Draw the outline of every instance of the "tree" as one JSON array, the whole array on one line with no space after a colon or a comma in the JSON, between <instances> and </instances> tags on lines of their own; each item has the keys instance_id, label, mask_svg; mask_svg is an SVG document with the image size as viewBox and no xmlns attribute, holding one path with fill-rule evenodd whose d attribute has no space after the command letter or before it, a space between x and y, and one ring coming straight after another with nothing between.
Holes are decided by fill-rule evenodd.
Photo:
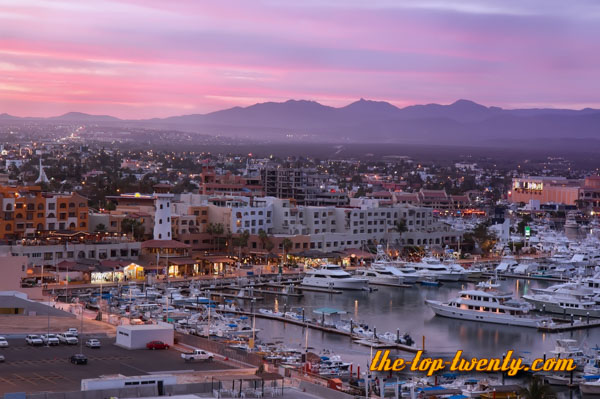
<instances>
[{"instance_id":1,"label":"tree","mask_svg":"<svg viewBox=\"0 0 600 399\"><path fill-rule=\"evenodd\" d=\"M522 389L520 393L522 398L527 399L544 399L555 398L555 395L549 385L543 384L542 380L537 377L533 377L527 387Z\"/></svg>"},{"instance_id":2,"label":"tree","mask_svg":"<svg viewBox=\"0 0 600 399\"><path fill-rule=\"evenodd\" d=\"M96 225L95 230L97 232L105 232L106 230L106 226L104 224L100 223L101 224Z\"/></svg>"},{"instance_id":3,"label":"tree","mask_svg":"<svg viewBox=\"0 0 600 399\"><path fill-rule=\"evenodd\" d=\"M292 249L293 245L293 242L288 238L284 238L281 244L284 252L284 262L287 261L287 255L290 249Z\"/></svg>"},{"instance_id":4,"label":"tree","mask_svg":"<svg viewBox=\"0 0 600 399\"><path fill-rule=\"evenodd\" d=\"M246 230L245 230L236 237L233 241L233 245L239 248L240 249L244 247L247 247L250 235L248 231Z\"/></svg>"},{"instance_id":5,"label":"tree","mask_svg":"<svg viewBox=\"0 0 600 399\"><path fill-rule=\"evenodd\" d=\"M213 249L217 249L217 247L220 247L220 243L217 239L223 235L224 233L224 227L222 223L209 223L206 229L206 233L207 233L211 236L212 246Z\"/></svg>"},{"instance_id":6,"label":"tree","mask_svg":"<svg viewBox=\"0 0 600 399\"><path fill-rule=\"evenodd\" d=\"M495 246L497 240L495 236L489 232L488 228L488 224L484 222L477 225L473 231L464 235L464 241L467 243L471 243L477 246L485 253L489 253L491 249Z\"/></svg>"},{"instance_id":7,"label":"tree","mask_svg":"<svg viewBox=\"0 0 600 399\"><path fill-rule=\"evenodd\" d=\"M132 234L132 236L135 240L139 241L143 239L145 231L143 224L137 220L128 218L124 218L121 222L121 232L127 234Z\"/></svg>"},{"instance_id":8,"label":"tree","mask_svg":"<svg viewBox=\"0 0 600 399\"><path fill-rule=\"evenodd\" d=\"M529 225L533 220L532 218L529 214L525 214L520 221L517 226L517 231L519 234L524 235L525 233L525 227Z\"/></svg>"}]
</instances>

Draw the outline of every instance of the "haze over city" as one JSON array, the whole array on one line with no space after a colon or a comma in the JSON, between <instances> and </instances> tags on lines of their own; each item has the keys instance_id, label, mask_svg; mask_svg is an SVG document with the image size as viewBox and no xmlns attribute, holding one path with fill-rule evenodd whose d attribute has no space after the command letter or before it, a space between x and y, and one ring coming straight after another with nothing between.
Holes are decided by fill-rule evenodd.
<instances>
[{"instance_id":1,"label":"haze over city","mask_svg":"<svg viewBox=\"0 0 600 399\"><path fill-rule=\"evenodd\" d=\"M303 99L339 107L361 98L387 101L397 106L433 103L449 104L461 98L504 108L599 108L600 54L597 39L600 35L600 5L593 1L439 1L269 1L177 2L124 0L85 2L66 0L60 2L27 0L17 2L2 0L0 16L0 112L18 116L54 116L73 111L135 119L210 112L235 106L247 106L258 102Z\"/></svg>"}]
</instances>

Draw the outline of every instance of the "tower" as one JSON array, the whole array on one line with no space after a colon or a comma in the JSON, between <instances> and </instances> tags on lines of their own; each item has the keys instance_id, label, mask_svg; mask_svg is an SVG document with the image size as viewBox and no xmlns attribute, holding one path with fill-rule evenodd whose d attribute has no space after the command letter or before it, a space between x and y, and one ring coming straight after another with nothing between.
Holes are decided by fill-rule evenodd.
<instances>
[{"instance_id":1,"label":"tower","mask_svg":"<svg viewBox=\"0 0 600 399\"><path fill-rule=\"evenodd\" d=\"M35 182L36 183L48 183L49 181L49 179L47 177L43 168L42 162L42 158L40 155L39 164L39 176Z\"/></svg>"},{"instance_id":2,"label":"tower","mask_svg":"<svg viewBox=\"0 0 600 399\"><path fill-rule=\"evenodd\" d=\"M173 196L170 192L170 186L165 184L159 184L154 186L155 208L153 239L156 240L172 240L171 227L171 204Z\"/></svg>"}]
</instances>

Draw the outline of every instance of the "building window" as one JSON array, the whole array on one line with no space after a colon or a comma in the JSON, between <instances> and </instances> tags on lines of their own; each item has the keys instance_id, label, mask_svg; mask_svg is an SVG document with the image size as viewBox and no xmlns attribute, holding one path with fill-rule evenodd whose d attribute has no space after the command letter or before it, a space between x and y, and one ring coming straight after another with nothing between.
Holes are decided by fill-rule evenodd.
<instances>
[{"instance_id":1,"label":"building window","mask_svg":"<svg viewBox=\"0 0 600 399\"><path fill-rule=\"evenodd\" d=\"M6 206L6 211L12 211L13 207L12 208L12 204L8 203Z\"/></svg>"}]
</instances>

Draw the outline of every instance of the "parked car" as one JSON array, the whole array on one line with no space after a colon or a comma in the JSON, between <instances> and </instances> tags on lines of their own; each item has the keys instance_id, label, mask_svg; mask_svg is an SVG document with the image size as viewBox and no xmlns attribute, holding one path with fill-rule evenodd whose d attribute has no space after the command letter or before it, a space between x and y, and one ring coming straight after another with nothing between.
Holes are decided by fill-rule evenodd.
<instances>
[{"instance_id":1,"label":"parked car","mask_svg":"<svg viewBox=\"0 0 600 399\"><path fill-rule=\"evenodd\" d=\"M60 341L56 334L43 334L41 337L42 341L47 345L59 345L60 343Z\"/></svg>"},{"instance_id":2,"label":"parked car","mask_svg":"<svg viewBox=\"0 0 600 399\"><path fill-rule=\"evenodd\" d=\"M100 348L101 346L101 344L99 340L97 339L88 339L85 344L87 347L92 348Z\"/></svg>"},{"instance_id":3,"label":"parked car","mask_svg":"<svg viewBox=\"0 0 600 399\"><path fill-rule=\"evenodd\" d=\"M88 361L88 358L83 354L75 354L70 357L70 362L74 364L81 365L86 365Z\"/></svg>"},{"instance_id":4,"label":"parked car","mask_svg":"<svg viewBox=\"0 0 600 399\"><path fill-rule=\"evenodd\" d=\"M43 340L37 335L33 334L31 334L26 336L26 343L29 345L36 346L40 346L44 344Z\"/></svg>"},{"instance_id":5,"label":"parked car","mask_svg":"<svg viewBox=\"0 0 600 399\"><path fill-rule=\"evenodd\" d=\"M0 348L3 347L8 347L9 345L6 339L4 338L6 337L0 336Z\"/></svg>"},{"instance_id":6,"label":"parked car","mask_svg":"<svg viewBox=\"0 0 600 399\"><path fill-rule=\"evenodd\" d=\"M59 342L71 345L75 345L79 342L78 338L73 335L72 334L67 332L67 333L58 334Z\"/></svg>"},{"instance_id":7,"label":"parked car","mask_svg":"<svg viewBox=\"0 0 600 399\"><path fill-rule=\"evenodd\" d=\"M155 350L156 349L169 349L169 345L161 341L152 341L147 343L146 347L149 349Z\"/></svg>"},{"instance_id":8,"label":"parked car","mask_svg":"<svg viewBox=\"0 0 600 399\"><path fill-rule=\"evenodd\" d=\"M5 361L5 357L2 355L0 355L0 363L3 363Z\"/></svg>"},{"instance_id":9,"label":"parked car","mask_svg":"<svg viewBox=\"0 0 600 399\"><path fill-rule=\"evenodd\" d=\"M76 328L70 328L66 331L76 337L78 337L78 329Z\"/></svg>"},{"instance_id":10,"label":"parked car","mask_svg":"<svg viewBox=\"0 0 600 399\"><path fill-rule=\"evenodd\" d=\"M199 360L206 360L211 361L215 358L213 353L198 349L196 349L191 352L186 353L182 353L181 356L186 362L190 361Z\"/></svg>"}]
</instances>

